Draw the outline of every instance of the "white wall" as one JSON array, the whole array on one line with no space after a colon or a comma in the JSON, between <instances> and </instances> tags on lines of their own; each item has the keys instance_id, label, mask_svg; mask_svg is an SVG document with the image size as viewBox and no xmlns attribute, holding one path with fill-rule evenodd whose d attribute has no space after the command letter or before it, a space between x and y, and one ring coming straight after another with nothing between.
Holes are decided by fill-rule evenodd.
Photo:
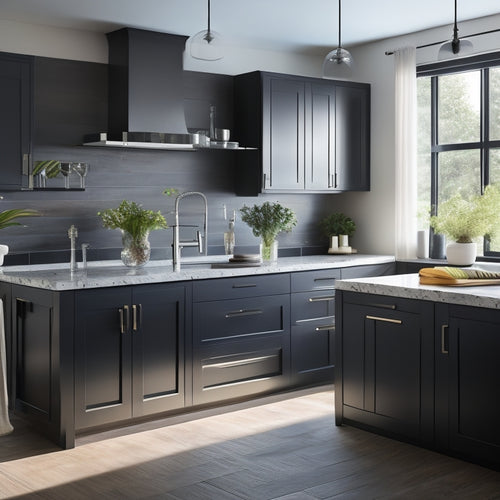
<instances>
[{"instance_id":1,"label":"white wall","mask_svg":"<svg viewBox=\"0 0 500 500\"><path fill-rule=\"evenodd\" d=\"M368 253L395 254L395 220L394 216L395 196L395 148L394 63L393 56L385 56L385 51L412 44L418 46L450 39L452 35L452 27L445 27L385 40L352 48L352 52L356 65L352 79L372 84L371 102L371 191L367 193L348 193L335 197L332 201L333 208L343 211L354 219L357 224L357 229L353 243L358 250ZM459 23L459 35L463 36L495 29L500 26L500 15L464 23ZM471 37L476 53L500 50L500 32L479 37ZM439 45L434 47L417 50L417 64L436 62Z\"/></svg>"}]
</instances>

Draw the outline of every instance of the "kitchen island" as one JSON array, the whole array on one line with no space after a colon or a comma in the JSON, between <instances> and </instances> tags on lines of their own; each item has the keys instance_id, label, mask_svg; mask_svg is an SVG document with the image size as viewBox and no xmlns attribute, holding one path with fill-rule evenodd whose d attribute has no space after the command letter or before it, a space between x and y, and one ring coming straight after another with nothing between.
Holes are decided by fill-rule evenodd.
<instances>
[{"instance_id":1,"label":"kitchen island","mask_svg":"<svg viewBox=\"0 0 500 500\"><path fill-rule=\"evenodd\" d=\"M353 255L280 258L275 264L256 267L219 268L228 256L183 260L180 272L172 272L172 261L152 261L142 268L130 269L117 262L91 262L87 268L70 273L69 264L33 266L5 267L0 271L0 293L4 300L9 381L9 401L15 412L29 419L54 441L66 448L74 446L75 435L107 426L128 424L140 420L253 397L263 394L334 381L335 283L337 279L392 274L395 268L394 256Z\"/></svg>"},{"instance_id":2,"label":"kitchen island","mask_svg":"<svg viewBox=\"0 0 500 500\"><path fill-rule=\"evenodd\" d=\"M341 280L336 283L336 319L335 416L337 425L349 424L496 468L500 468L500 362L500 286L482 286L460 287L419 285L418 274L401 275Z\"/></svg>"}]
</instances>

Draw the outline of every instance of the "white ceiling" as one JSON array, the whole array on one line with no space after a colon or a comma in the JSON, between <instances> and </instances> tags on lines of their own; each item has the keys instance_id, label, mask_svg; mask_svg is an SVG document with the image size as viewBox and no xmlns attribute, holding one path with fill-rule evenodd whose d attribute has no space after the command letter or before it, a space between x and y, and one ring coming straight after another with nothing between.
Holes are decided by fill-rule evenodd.
<instances>
[{"instance_id":1,"label":"white ceiling","mask_svg":"<svg viewBox=\"0 0 500 500\"><path fill-rule=\"evenodd\" d=\"M212 28L222 34L228 43L262 48L308 52L319 52L336 46L338 39L338 0L212 0ZM101 32L106 32L126 26L184 35L191 35L207 27L207 0L0 0L0 19ZM399 35L437 26L449 25L451 38L454 12L454 0L344 0L342 7L342 43L347 46ZM500 13L500 0L458 0L458 22L462 21ZM469 33L460 31L460 37Z\"/></svg>"}]
</instances>

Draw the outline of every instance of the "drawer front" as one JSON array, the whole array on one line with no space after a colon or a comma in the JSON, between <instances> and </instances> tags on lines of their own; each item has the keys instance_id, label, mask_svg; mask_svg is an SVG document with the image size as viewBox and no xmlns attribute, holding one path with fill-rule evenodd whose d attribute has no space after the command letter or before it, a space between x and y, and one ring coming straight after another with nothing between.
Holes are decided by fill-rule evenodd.
<instances>
[{"instance_id":1,"label":"drawer front","mask_svg":"<svg viewBox=\"0 0 500 500\"><path fill-rule=\"evenodd\" d=\"M234 342L226 342L210 345L200 350L194 359L193 368L193 401L194 405L224 400L242 398L255 394L276 390L287 386L289 382L289 336L279 335L260 339L246 339Z\"/></svg>"},{"instance_id":2,"label":"drawer front","mask_svg":"<svg viewBox=\"0 0 500 500\"><path fill-rule=\"evenodd\" d=\"M194 283L193 290L193 301L198 302L261 296L266 295L272 295L285 294L290 292L290 275L286 273L278 274L258 276L247 276L207 280L202 280Z\"/></svg>"},{"instance_id":3,"label":"drawer front","mask_svg":"<svg viewBox=\"0 0 500 500\"><path fill-rule=\"evenodd\" d=\"M266 297L256 297L219 301L194 303L193 325L195 342L204 343L223 340L229 338L248 337L258 335L288 331L290 310L289 301L289 295L277 295Z\"/></svg>"},{"instance_id":4,"label":"drawer front","mask_svg":"<svg viewBox=\"0 0 500 500\"><path fill-rule=\"evenodd\" d=\"M335 286L335 280L340 278L340 269L329 269L327 270L320 270L299 272L291 274L291 291L295 292L315 290L333 290Z\"/></svg>"},{"instance_id":5,"label":"drawer front","mask_svg":"<svg viewBox=\"0 0 500 500\"><path fill-rule=\"evenodd\" d=\"M334 316L335 312L335 290L325 290L323 291L315 291L295 293L291 295L291 321L292 325L303 320L325 317L330 316Z\"/></svg>"}]
</instances>

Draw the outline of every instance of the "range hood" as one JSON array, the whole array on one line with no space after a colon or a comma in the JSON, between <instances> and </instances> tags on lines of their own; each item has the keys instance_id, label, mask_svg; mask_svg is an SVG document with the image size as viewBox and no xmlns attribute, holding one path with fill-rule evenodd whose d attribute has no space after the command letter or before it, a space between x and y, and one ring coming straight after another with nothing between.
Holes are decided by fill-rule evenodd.
<instances>
[{"instance_id":1,"label":"range hood","mask_svg":"<svg viewBox=\"0 0 500 500\"><path fill-rule=\"evenodd\" d=\"M130 28L124 28L107 34L109 50L109 80L108 131L85 136L84 145L157 149L192 149L200 143L200 135L188 133L184 114L183 93L183 52L187 37Z\"/></svg>"}]
</instances>

